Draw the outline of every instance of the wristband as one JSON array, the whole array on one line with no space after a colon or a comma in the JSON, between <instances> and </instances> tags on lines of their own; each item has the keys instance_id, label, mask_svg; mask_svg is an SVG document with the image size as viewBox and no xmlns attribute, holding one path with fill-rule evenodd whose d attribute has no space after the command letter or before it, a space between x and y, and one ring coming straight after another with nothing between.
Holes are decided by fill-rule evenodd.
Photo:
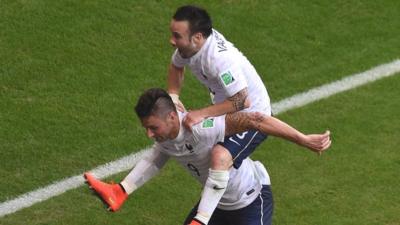
<instances>
[{"instance_id":1,"label":"wristband","mask_svg":"<svg viewBox=\"0 0 400 225\"><path fill-rule=\"evenodd\" d=\"M180 102L179 97L179 95L175 94L171 93L173 94L169 94L171 98L174 103L174 104L178 104Z\"/></svg>"}]
</instances>

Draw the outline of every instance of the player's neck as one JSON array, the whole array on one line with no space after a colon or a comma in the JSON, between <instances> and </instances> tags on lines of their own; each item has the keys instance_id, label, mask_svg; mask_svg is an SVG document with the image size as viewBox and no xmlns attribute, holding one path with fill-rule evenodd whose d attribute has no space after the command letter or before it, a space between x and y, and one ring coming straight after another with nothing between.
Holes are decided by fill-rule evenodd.
<instances>
[{"instance_id":1,"label":"player's neck","mask_svg":"<svg viewBox=\"0 0 400 225\"><path fill-rule=\"evenodd\" d=\"M175 120L174 118L173 124L173 128L172 126L171 132L170 139L173 140L177 138L179 134L180 130L180 122L178 117L177 116Z\"/></svg>"},{"instance_id":2,"label":"player's neck","mask_svg":"<svg viewBox=\"0 0 400 225\"><path fill-rule=\"evenodd\" d=\"M202 38L198 40L196 46L196 53L200 51L205 44L207 39L206 38Z\"/></svg>"},{"instance_id":3,"label":"player's neck","mask_svg":"<svg viewBox=\"0 0 400 225\"><path fill-rule=\"evenodd\" d=\"M204 45L206 41L207 40L203 38L196 41L197 42L192 43L193 46L190 53L186 55L182 55L184 59L185 58L190 58L197 54L201 49Z\"/></svg>"}]
</instances>

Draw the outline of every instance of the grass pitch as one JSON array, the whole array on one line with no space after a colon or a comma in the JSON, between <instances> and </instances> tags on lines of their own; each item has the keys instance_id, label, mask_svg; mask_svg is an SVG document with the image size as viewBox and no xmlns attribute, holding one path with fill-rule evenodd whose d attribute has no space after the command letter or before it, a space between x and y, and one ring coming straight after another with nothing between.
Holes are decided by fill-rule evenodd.
<instances>
[{"instance_id":1,"label":"grass pitch","mask_svg":"<svg viewBox=\"0 0 400 225\"><path fill-rule=\"evenodd\" d=\"M18 1L0 0L0 177L0 201L2 202L66 177L72 176L146 147L150 144L133 113L133 107L142 90L152 87L166 87L166 73L172 50L168 43L170 18L180 1L138 1ZM275 200L274 224L399 224L399 183L396 172L400 171L399 136L399 75L321 101L278 116L304 132L315 132L330 129L333 134L333 147L320 158L294 145L275 138L268 140L258 149L252 158L262 161L270 172ZM400 3L396 1L353 1L202 1L198 4L208 9L214 21L214 26L238 47L253 63L265 82L273 102L312 88L399 58L400 34ZM120 212L114 214L105 212L100 203L85 186L0 219L0 224L83 224L180 224L199 197L200 189L196 182L174 163L169 163L159 176L132 195ZM181 98L190 109L208 105L208 92L188 73ZM118 181L127 174L123 173L110 178Z\"/></svg>"}]
</instances>

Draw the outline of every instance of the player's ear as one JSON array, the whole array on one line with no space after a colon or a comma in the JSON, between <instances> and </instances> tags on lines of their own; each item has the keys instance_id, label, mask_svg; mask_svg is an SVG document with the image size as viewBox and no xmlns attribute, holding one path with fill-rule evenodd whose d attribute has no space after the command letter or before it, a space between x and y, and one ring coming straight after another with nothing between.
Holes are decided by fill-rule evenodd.
<instances>
[{"instance_id":1,"label":"player's ear","mask_svg":"<svg viewBox=\"0 0 400 225\"><path fill-rule=\"evenodd\" d=\"M172 111L168 113L167 118L169 120L173 120L177 118L178 116L176 112L177 111Z\"/></svg>"},{"instance_id":2,"label":"player's ear","mask_svg":"<svg viewBox=\"0 0 400 225\"><path fill-rule=\"evenodd\" d=\"M202 41L203 38L204 40L203 34L199 32L196 33L192 36L195 43L198 44Z\"/></svg>"}]
</instances>

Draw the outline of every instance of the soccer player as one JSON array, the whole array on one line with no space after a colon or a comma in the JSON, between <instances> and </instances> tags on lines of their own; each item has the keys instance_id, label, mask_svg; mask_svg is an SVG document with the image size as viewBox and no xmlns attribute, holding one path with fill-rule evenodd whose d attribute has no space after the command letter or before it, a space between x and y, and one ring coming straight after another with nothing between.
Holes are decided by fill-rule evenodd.
<instances>
[{"instance_id":1,"label":"soccer player","mask_svg":"<svg viewBox=\"0 0 400 225\"><path fill-rule=\"evenodd\" d=\"M99 181L89 173L85 173L85 177L88 183L110 207L112 211L118 210L130 194L149 180L163 167L169 158L175 159L203 185L203 190L201 199L188 216L184 224L197 225L201 224L220 225L252 225L271 224L273 206L269 175L263 165L259 162L254 162L248 157L242 160L242 164L238 169L229 165L229 169L214 169L210 168L212 146L224 140L224 136L229 135L251 129L259 128L264 132L288 139L298 140L293 136L300 136L305 139L300 141L324 150L328 148L331 141L322 135L305 135L275 118L269 116L256 125L245 118L253 116L258 118L266 116L258 113L236 113L215 117L210 117L195 125L189 130L184 127L182 121L187 113L178 111L168 93L161 89L149 89L140 98L135 108L137 114L149 137L154 139L155 143L149 156L141 160L131 172L118 184L109 184ZM232 166L232 157L228 162L224 156L220 158Z\"/></svg>"},{"instance_id":2,"label":"soccer player","mask_svg":"<svg viewBox=\"0 0 400 225\"><path fill-rule=\"evenodd\" d=\"M185 109L179 99L179 95L184 79L184 68L188 67L200 82L208 88L213 98L213 104L207 107L196 110L192 110L186 114L183 120L184 124L188 129L207 118L240 111L249 112L259 112L267 116L271 116L271 109L269 95L258 73L246 57L230 42L220 33L212 27L212 22L210 16L204 9L190 5L179 7L172 18L170 25L171 35L170 42L176 49L173 54L168 73L168 92L177 106L182 110ZM237 135L228 136L216 145L212 152L212 157L218 158L222 155L233 156L233 167L239 168L242 160L251 154L254 150L267 136L255 130L249 130ZM221 164L219 160L212 160L211 169L226 168L227 164ZM257 117L248 117L254 123L258 123ZM329 130L323 134L328 138ZM312 150L322 150L307 146Z\"/></svg>"}]
</instances>

